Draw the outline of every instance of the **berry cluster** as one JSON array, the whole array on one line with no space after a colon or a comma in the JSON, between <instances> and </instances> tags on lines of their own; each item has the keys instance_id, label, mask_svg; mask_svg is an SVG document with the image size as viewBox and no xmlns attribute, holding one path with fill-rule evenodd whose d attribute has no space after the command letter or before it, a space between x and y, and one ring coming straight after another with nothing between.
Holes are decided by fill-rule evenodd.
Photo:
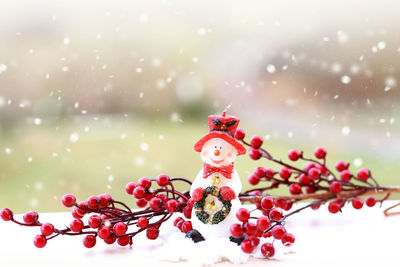
<instances>
[{"instance_id":1,"label":"berry cluster","mask_svg":"<svg viewBox=\"0 0 400 267\"><path fill-rule=\"evenodd\" d=\"M23 222L15 220L12 210L5 208L0 211L0 215L3 220L10 221L23 226L35 226L40 227L40 234L34 238L34 245L39 248L46 247L47 241L60 235L84 235L83 244L86 248L91 248L95 246L97 239L101 239L107 244L112 244L116 242L121 246L132 245L132 238L140 232L146 231L146 238L153 240L158 238L160 225L171 217L174 212L182 212L184 216L190 219L191 213L190 205L186 205L190 198L188 193L181 193L175 189L174 182L182 181L190 186L191 182L183 178L171 178L163 174L154 179L142 178L137 183L128 183L125 188L127 193L133 195L136 199L136 203L140 210L133 211L125 204L119 201L114 200L109 194L104 194L97 196L91 196L85 201L77 202L76 197L70 194L63 195L62 202L65 207L72 208L71 214L74 219L69 223L69 227L62 229L56 229L52 223L40 223L38 213L34 211L29 211L23 215ZM191 222L185 222L182 231L187 231L191 230ZM159 186L152 191L151 187L153 181ZM87 215L91 215L85 225L83 218ZM134 226L132 232L130 226Z\"/></svg>"}]
</instances>

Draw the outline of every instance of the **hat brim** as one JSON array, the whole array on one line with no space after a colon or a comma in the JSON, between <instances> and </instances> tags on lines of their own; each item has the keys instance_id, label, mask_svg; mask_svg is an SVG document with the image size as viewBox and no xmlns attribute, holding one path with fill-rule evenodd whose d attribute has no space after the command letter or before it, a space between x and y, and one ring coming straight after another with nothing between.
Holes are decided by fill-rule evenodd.
<instances>
[{"instance_id":1,"label":"hat brim","mask_svg":"<svg viewBox=\"0 0 400 267\"><path fill-rule=\"evenodd\" d=\"M236 148L238 155L243 155L247 152L244 146L232 137L225 133L217 131L215 131L209 133L196 142L194 146L195 151L200 152L201 152L202 148L207 141L214 138L220 138L224 140Z\"/></svg>"}]
</instances>

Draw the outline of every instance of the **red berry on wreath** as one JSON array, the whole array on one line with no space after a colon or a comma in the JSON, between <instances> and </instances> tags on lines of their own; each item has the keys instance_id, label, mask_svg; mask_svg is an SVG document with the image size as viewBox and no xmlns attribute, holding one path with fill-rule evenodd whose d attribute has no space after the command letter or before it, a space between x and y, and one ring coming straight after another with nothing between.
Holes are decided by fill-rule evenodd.
<instances>
[{"instance_id":1,"label":"red berry on wreath","mask_svg":"<svg viewBox=\"0 0 400 267\"><path fill-rule=\"evenodd\" d=\"M314 180L314 181L319 179L321 172L318 168L312 167L314 168L311 168L308 172L308 177L313 180Z\"/></svg>"},{"instance_id":2,"label":"red berry on wreath","mask_svg":"<svg viewBox=\"0 0 400 267\"><path fill-rule=\"evenodd\" d=\"M316 166L313 162L309 162L305 164L303 169L306 173L307 172L312 168L315 168Z\"/></svg>"},{"instance_id":3,"label":"red berry on wreath","mask_svg":"<svg viewBox=\"0 0 400 267\"><path fill-rule=\"evenodd\" d=\"M34 241L34 245L38 248L42 248L46 246L47 242L47 240L45 236L41 235L37 235L36 237L35 235Z\"/></svg>"},{"instance_id":4,"label":"red berry on wreath","mask_svg":"<svg viewBox=\"0 0 400 267\"><path fill-rule=\"evenodd\" d=\"M275 203L275 207L279 208L284 209L285 205L286 205L286 201L283 199L278 199L280 200L276 200Z\"/></svg>"},{"instance_id":5,"label":"red berry on wreath","mask_svg":"<svg viewBox=\"0 0 400 267\"><path fill-rule=\"evenodd\" d=\"M158 210L160 207L162 203L162 201L157 197L153 197L149 202L149 204L150 208L154 210Z\"/></svg>"},{"instance_id":6,"label":"red berry on wreath","mask_svg":"<svg viewBox=\"0 0 400 267\"><path fill-rule=\"evenodd\" d=\"M82 216L84 216L86 214L87 210L88 207L86 202L84 201L82 201L77 204L78 208L77 209L77 213Z\"/></svg>"},{"instance_id":7,"label":"red berry on wreath","mask_svg":"<svg viewBox=\"0 0 400 267\"><path fill-rule=\"evenodd\" d=\"M144 188L140 186L136 187L133 191L133 194L136 199L141 199L145 197L145 193L146 193Z\"/></svg>"},{"instance_id":8,"label":"red berry on wreath","mask_svg":"<svg viewBox=\"0 0 400 267\"><path fill-rule=\"evenodd\" d=\"M367 181L371 174L369 169L365 168L360 169L357 173L357 177L359 180L364 182Z\"/></svg>"},{"instance_id":9,"label":"red berry on wreath","mask_svg":"<svg viewBox=\"0 0 400 267\"><path fill-rule=\"evenodd\" d=\"M138 184L140 186L144 188L145 189L149 189L151 186L151 180L149 178L143 177L139 179Z\"/></svg>"},{"instance_id":10,"label":"red berry on wreath","mask_svg":"<svg viewBox=\"0 0 400 267\"><path fill-rule=\"evenodd\" d=\"M247 236L253 236L255 235L257 231L257 227L256 224L249 222L245 224L245 232Z\"/></svg>"},{"instance_id":11,"label":"red berry on wreath","mask_svg":"<svg viewBox=\"0 0 400 267\"><path fill-rule=\"evenodd\" d=\"M104 208L108 206L109 206L110 203L112 199L111 195L107 193L103 194L98 196L100 200L99 206L100 208Z\"/></svg>"},{"instance_id":12,"label":"red berry on wreath","mask_svg":"<svg viewBox=\"0 0 400 267\"><path fill-rule=\"evenodd\" d=\"M148 219L145 217L140 217L137 222L138 227L143 228L141 229L147 228L147 227L149 223Z\"/></svg>"},{"instance_id":13,"label":"red berry on wreath","mask_svg":"<svg viewBox=\"0 0 400 267\"><path fill-rule=\"evenodd\" d=\"M130 242L130 237L128 236L122 236L124 237L120 237L117 239L117 243L121 246L127 246Z\"/></svg>"},{"instance_id":14,"label":"red berry on wreath","mask_svg":"<svg viewBox=\"0 0 400 267\"><path fill-rule=\"evenodd\" d=\"M270 210L269 216L271 220L275 220L278 221L282 219L283 215L282 211L281 211L277 209L274 208Z\"/></svg>"},{"instance_id":15,"label":"red berry on wreath","mask_svg":"<svg viewBox=\"0 0 400 267\"><path fill-rule=\"evenodd\" d=\"M99 237L99 238L104 239L108 238L110 236L111 232L110 227L106 226L102 226L102 228L101 226L97 232Z\"/></svg>"},{"instance_id":16,"label":"red berry on wreath","mask_svg":"<svg viewBox=\"0 0 400 267\"><path fill-rule=\"evenodd\" d=\"M241 247L242 251L248 254L252 253L254 249L254 247L251 241L249 240L245 240L241 243Z\"/></svg>"},{"instance_id":17,"label":"red berry on wreath","mask_svg":"<svg viewBox=\"0 0 400 267\"><path fill-rule=\"evenodd\" d=\"M232 237L237 238L241 237L243 235L244 231L244 230L241 224L235 223L236 224L232 224L230 228L230 232L232 236Z\"/></svg>"},{"instance_id":18,"label":"red berry on wreath","mask_svg":"<svg viewBox=\"0 0 400 267\"><path fill-rule=\"evenodd\" d=\"M38 219L38 213L34 211L28 211L30 212L26 212L23 216L23 221L27 224L31 225L36 223Z\"/></svg>"},{"instance_id":19,"label":"red berry on wreath","mask_svg":"<svg viewBox=\"0 0 400 267\"><path fill-rule=\"evenodd\" d=\"M70 225L70 229L74 232L81 232L84 226L84 222L83 224L82 220L78 219L73 219L75 220L71 221Z\"/></svg>"},{"instance_id":20,"label":"red berry on wreath","mask_svg":"<svg viewBox=\"0 0 400 267\"><path fill-rule=\"evenodd\" d=\"M224 186L220 188L220 193L223 199L227 201L230 201L236 198L236 194L234 192L231 188L227 186Z\"/></svg>"},{"instance_id":21,"label":"red berry on wreath","mask_svg":"<svg viewBox=\"0 0 400 267\"><path fill-rule=\"evenodd\" d=\"M341 180L345 182L349 182L352 176L352 173L351 172L347 170L343 170L340 174L340 176Z\"/></svg>"},{"instance_id":22,"label":"red berry on wreath","mask_svg":"<svg viewBox=\"0 0 400 267\"><path fill-rule=\"evenodd\" d=\"M319 200L315 200L311 203L315 203L311 206L311 209L316 210L318 210L320 208L321 204L322 203L317 201Z\"/></svg>"},{"instance_id":23,"label":"red berry on wreath","mask_svg":"<svg viewBox=\"0 0 400 267\"><path fill-rule=\"evenodd\" d=\"M102 223L101 217L97 215L91 215L93 216L89 217L88 222L89 226L94 229L96 229L100 227L101 225L101 221Z\"/></svg>"},{"instance_id":24,"label":"red berry on wreath","mask_svg":"<svg viewBox=\"0 0 400 267\"><path fill-rule=\"evenodd\" d=\"M367 197L365 200L365 204L369 207L373 207L376 203L376 199L373 197Z\"/></svg>"},{"instance_id":25,"label":"red berry on wreath","mask_svg":"<svg viewBox=\"0 0 400 267\"><path fill-rule=\"evenodd\" d=\"M296 194L300 194L302 193L301 188L301 187L298 183L294 183L290 185L289 188L290 193L294 195Z\"/></svg>"},{"instance_id":26,"label":"red berry on wreath","mask_svg":"<svg viewBox=\"0 0 400 267\"><path fill-rule=\"evenodd\" d=\"M143 208L146 207L147 203L147 202L146 200L142 198L143 199L136 199L136 204L139 208Z\"/></svg>"},{"instance_id":27,"label":"red berry on wreath","mask_svg":"<svg viewBox=\"0 0 400 267\"><path fill-rule=\"evenodd\" d=\"M170 199L172 200L168 200L166 203L166 207L167 211L171 212L175 212L177 207L179 203L174 199Z\"/></svg>"},{"instance_id":28,"label":"red berry on wreath","mask_svg":"<svg viewBox=\"0 0 400 267\"><path fill-rule=\"evenodd\" d=\"M157 178L157 184L162 187L163 187L167 186L170 182L170 177L168 175L164 174L160 174Z\"/></svg>"},{"instance_id":29,"label":"red berry on wreath","mask_svg":"<svg viewBox=\"0 0 400 267\"><path fill-rule=\"evenodd\" d=\"M317 147L314 152L315 157L319 159L323 159L325 158L327 153L326 149L325 149L321 147Z\"/></svg>"},{"instance_id":30,"label":"red berry on wreath","mask_svg":"<svg viewBox=\"0 0 400 267\"><path fill-rule=\"evenodd\" d=\"M250 158L254 160L257 160L261 158L262 154L261 150L252 148L250 148L249 153Z\"/></svg>"},{"instance_id":31,"label":"red berry on wreath","mask_svg":"<svg viewBox=\"0 0 400 267\"><path fill-rule=\"evenodd\" d=\"M261 207L266 210L272 209L274 206L274 199L272 197L268 196L264 197L263 197L261 201Z\"/></svg>"},{"instance_id":32,"label":"red berry on wreath","mask_svg":"<svg viewBox=\"0 0 400 267\"><path fill-rule=\"evenodd\" d=\"M281 239L283 245L286 246L290 246L295 242L295 238L293 234L287 233L286 233L284 237L282 239L282 241Z\"/></svg>"},{"instance_id":33,"label":"red berry on wreath","mask_svg":"<svg viewBox=\"0 0 400 267\"><path fill-rule=\"evenodd\" d=\"M253 136L250 141L251 147L255 149L257 149L261 147L263 143L263 139L259 136Z\"/></svg>"},{"instance_id":34,"label":"red berry on wreath","mask_svg":"<svg viewBox=\"0 0 400 267\"><path fill-rule=\"evenodd\" d=\"M290 168L284 167L280 169L279 173L280 177L286 180L290 178L289 177L291 176L291 170L289 169Z\"/></svg>"},{"instance_id":35,"label":"red berry on wreath","mask_svg":"<svg viewBox=\"0 0 400 267\"><path fill-rule=\"evenodd\" d=\"M340 160L336 162L335 167L338 172L343 172L341 171L347 170L350 164Z\"/></svg>"},{"instance_id":36,"label":"red berry on wreath","mask_svg":"<svg viewBox=\"0 0 400 267\"><path fill-rule=\"evenodd\" d=\"M340 210L340 206L337 202L333 201L334 202L330 202L328 205L328 208L329 212L334 214L336 213Z\"/></svg>"},{"instance_id":37,"label":"red berry on wreath","mask_svg":"<svg viewBox=\"0 0 400 267\"><path fill-rule=\"evenodd\" d=\"M96 237L93 235L86 235L83 240L83 245L87 248L93 248L96 244Z\"/></svg>"},{"instance_id":38,"label":"red berry on wreath","mask_svg":"<svg viewBox=\"0 0 400 267\"><path fill-rule=\"evenodd\" d=\"M307 175L303 174L301 174L299 178L299 182L303 185L307 185L310 184L311 180Z\"/></svg>"},{"instance_id":39,"label":"red berry on wreath","mask_svg":"<svg viewBox=\"0 0 400 267\"><path fill-rule=\"evenodd\" d=\"M85 215L80 215L78 212L79 209L78 208L74 208L71 213L72 213L73 218L78 219L84 218L82 217Z\"/></svg>"},{"instance_id":40,"label":"red berry on wreath","mask_svg":"<svg viewBox=\"0 0 400 267\"><path fill-rule=\"evenodd\" d=\"M251 242L253 247L255 248L260 243L260 239L255 236L251 236L250 239Z\"/></svg>"},{"instance_id":41,"label":"red berry on wreath","mask_svg":"<svg viewBox=\"0 0 400 267\"><path fill-rule=\"evenodd\" d=\"M200 187L198 188L197 188L193 191L192 195L192 199L195 201L199 201L203 198L204 194L204 189Z\"/></svg>"},{"instance_id":42,"label":"red berry on wreath","mask_svg":"<svg viewBox=\"0 0 400 267\"><path fill-rule=\"evenodd\" d=\"M284 237L286 233L286 229L282 226L280 225L278 225L274 227L271 232L273 237L276 239L280 239L279 240L283 238Z\"/></svg>"},{"instance_id":43,"label":"red berry on wreath","mask_svg":"<svg viewBox=\"0 0 400 267\"><path fill-rule=\"evenodd\" d=\"M314 186L308 186L304 187L306 188L306 193L310 193L308 194L313 193L316 191L316 187Z\"/></svg>"},{"instance_id":44,"label":"red berry on wreath","mask_svg":"<svg viewBox=\"0 0 400 267\"><path fill-rule=\"evenodd\" d=\"M257 185L260 181L260 180L255 174L251 174L248 178L248 180L249 184L253 185Z\"/></svg>"},{"instance_id":45,"label":"red berry on wreath","mask_svg":"<svg viewBox=\"0 0 400 267\"><path fill-rule=\"evenodd\" d=\"M111 235L110 233L110 236L104 239L104 241L105 243L110 245L114 243L115 243L116 239L117 239L116 235L112 233Z\"/></svg>"},{"instance_id":46,"label":"red berry on wreath","mask_svg":"<svg viewBox=\"0 0 400 267\"><path fill-rule=\"evenodd\" d=\"M291 161L296 161L300 158L301 154L298 150L294 149L292 149L288 152L288 156Z\"/></svg>"},{"instance_id":47,"label":"red berry on wreath","mask_svg":"<svg viewBox=\"0 0 400 267\"><path fill-rule=\"evenodd\" d=\"M265 257L269 258L274 256L275 252L275 250L273 244L269 243L266 243L261 246L261 252Z\"/></svg>"},{"instance_id":48,"label":"red berry on wreath","mask_svg":"<svg viewBox=\"0 0 400 267\"><path fill-rule=\"evenodd\" d=\"M330 187L330 191L335 194L337 194L341 192L342 191L342 187L341 183L337 181L333 181L332 183L331 181Z\"/></svg>"},{"instance_id":49,"label":"red berry on wreath","mask_svg":"<svg viewBox=\"0 0 400 267\"><path fill-rule=\"evenodd\" d=\"M163 203L166 203L168 199L167 195L165 194L157 194L157 197L161 199Z\"/></svg>"},{"instance_id":50,"label":"red berry on wreath","mask_svg":"<svg viewBox=\"0 0 400 267\"><path fill-rule=\"evenodd\" d=\"M125 234L127 230L127 226L126 224L122 222L120 222L116 223L113 227L113 231L117 236L121 236Z\"/></svg>"},{"instance_id":51,"label":"red berry on wreath","mask_svg":"<svg viewBox=\"0 0 400 267\"><path fill-rule=\"evenodd\" d=\"M46 223L42 224L40 228L42 235L47 236L49 236L53 234L54 232L54 226L50 223Z\"/></svg>"},{"instance_id":52,"label":"red berry on wreath","mask_svg":"<svg viewBox=\"0 0 400 267\"><path fill-rule=\"evenodd\" d=\"M70 194L67 194L63 196L62 201L63 205L66 207L70 207L74 206L74 205L76 202L76 197L74 195Z\"/></svg>"},{"instance_id":53,"label":"red berry on wreath","mask_svg":"<svg viewBox=\"0 0 400 267\"><path fill-rule=\"evenodd\" d=\"M245 131L242 129L238 128L235 132L234 137L238 140L243 140L245 136Z\"/></svg>"},{"instance_id":54,"label":"red berry on wreath","mask_svg":"<svg viewBox=\"0 0 400 267\"><path fill-rule=\"evenodd\" d=\"M266 169L263 167L260 166L256 168L254 172L254 173L256 176L256 177L260 179L265 176L266 172Z\"/></svg>"},{"instance_id":55,"label":"red berry on wreath","mask_svg":"<svg viewBox=\"0 0 400 267\"><path fill-rule=\"evenodd\" d=\"M153 226L149 227L146 231L146 237L151 240L156 240L159 235L159 229L157 227Z\"/></svg>"},{"instance_id":56,"label":"red berry on wreath","mask_svg":"<svg viewBox=\"0 0 400 267\"><path fill-rule=\"evenodd\" d=\"M192 207L188 206L187 206L183 209L183 213L184 215L187 219L191 219L192 209Z\"/></svg>"},{"instance_id":57,"label":"red berry on wreath","mask_svg":"<svg viewBox=\"0 0 400 267\"><path fill-rule=\"evenodd\" d=\"M247 222L250 216L250 212L245 208L241 208L237 210L236 215L237 219L242 222Z\"/></svg>"},{"instance_id":58,"label":"red berry on wreath","mask_svg":"<svg viewBox=\"0 0 400 267\"><path fill-rule=\"evenodd\" d=\"M5 221L9 221L13 219L13 213L10 209L6 208L2 208L4 209L1 209L0 213L0 217Z\"/></svg>"},{"instance_id":59,"label":"red berry on wreath","mask_svg":"<svg viewBox=\"0 0 400 267\"><path fill-rule=\"evenodd\" d=\"M266 169L265 170L265 177L268 179L266 180L270 180L273 176L274 178L275 173L273 169L269 168L268 168Z\"/></svg>"},{"instance_id":60,"label":"red berry on wreath","mask_svg":"<svg viewBox=\"0 0 400 267\"><path fill-rule=\"evenodd\" d=\"M125 187L125 189L127 193L127 194L132 195L134 190L137 186L137 184L133 182L129 182Z\"/></svg>"},{"instance_id":61,"label":"red berry on wreath","mask_svg":"<svg viewBox=\"0 0 400 267\"><path fill-rule=\"evenodd\" d=\"M363 200L362 200L359 198L353 198L352 201L352 206L356 209L361 209L363 206Z\"/></svg>"},{"instance_id":62,"label":"red berry on wreath","mask_svg":"<svg viewBox=\"0 0 400 267\"><path fill-rule=\"evenodd\" d=\"M91 209L97 209L100 203L100 198L97 196L90 196L87 201L87 206Z\"/></svg>"}]
</instances>

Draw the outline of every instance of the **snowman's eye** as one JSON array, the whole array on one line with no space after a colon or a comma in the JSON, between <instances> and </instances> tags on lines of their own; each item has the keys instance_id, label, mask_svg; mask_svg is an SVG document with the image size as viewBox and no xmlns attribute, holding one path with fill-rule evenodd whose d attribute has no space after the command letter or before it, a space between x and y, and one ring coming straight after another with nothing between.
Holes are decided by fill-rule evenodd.
<instances>
[{"instance_id":1,"label":"snowman's eye","mask_svg":"<svg viewBox=\"0 0 400 267\"><path fill-rule=\"evenodd\" d=\"M217 147L218 146L215 146L215 150Z\"/></svg>"},{"instance_id":2,"label":"snowman's eye","mask_svg":"<svg viewBox=\"0 0 400 267\"><path fill-rule=\"evenodd\" d=\"M219 148L222 149L222 147Z\"/></svg>"}]
</instances>

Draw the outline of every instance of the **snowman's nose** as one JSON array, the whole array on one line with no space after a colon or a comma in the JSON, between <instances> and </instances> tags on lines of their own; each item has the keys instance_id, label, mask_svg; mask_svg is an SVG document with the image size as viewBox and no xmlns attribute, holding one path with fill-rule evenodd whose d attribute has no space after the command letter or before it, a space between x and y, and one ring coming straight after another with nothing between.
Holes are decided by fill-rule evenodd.
<instances>
[{"instance_id":1,"label":"snowman's nose","mask_svg":"<svg viewBox=\"0 0 400 267\"><path fill-rule=\"evenodd\" d=\"M220 154L220 149L219 151L218 149L214 151L214 155L217 156L221 155Z\"/></svg>"}]
</instances>

